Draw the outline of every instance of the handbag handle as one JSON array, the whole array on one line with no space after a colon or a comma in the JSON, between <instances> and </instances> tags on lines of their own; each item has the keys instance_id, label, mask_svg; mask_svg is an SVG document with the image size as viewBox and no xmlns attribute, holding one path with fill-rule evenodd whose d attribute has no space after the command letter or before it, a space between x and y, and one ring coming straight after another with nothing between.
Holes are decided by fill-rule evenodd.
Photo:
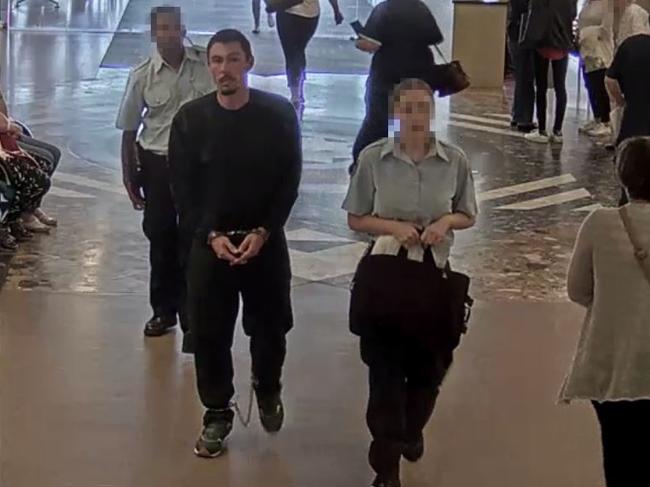
<instances>
[{"instance_id":1,"label":"handbag handle","mask_svg":"<svg viewBox=\"0 0 650 487\"><path fill-rule=\"evenodd\" d=\"M642 270L647 281L650 285L650 261L648 260L649 254L648 250L642 247L632 224L629 214L627 206L624 206L619 209L619 214L634 250L634 256Z\"/></svg>"},{"instance_id":2,"label":"handbag handle","mask_svg":"<svg viewBox=\"0 0 650 487\"><path fill-rule=\"evenodd\" d=\"M439 45L434 45L434 47L437 52L440 56L444 62L445 64L449 64L449 63L444 55L438 46Z\"/></svg>"}]
</instances>

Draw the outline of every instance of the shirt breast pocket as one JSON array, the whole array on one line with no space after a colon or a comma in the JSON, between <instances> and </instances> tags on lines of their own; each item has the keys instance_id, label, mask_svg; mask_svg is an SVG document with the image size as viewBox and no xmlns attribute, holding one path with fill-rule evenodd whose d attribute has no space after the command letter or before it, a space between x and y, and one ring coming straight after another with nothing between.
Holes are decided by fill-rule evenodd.
<instances>
[{"instance_id":1,"label":"shirt breast pocket","mask_svg":"<svg viewBox=\"0 0 650 487\"><path fill-rule=\"evenodd\" d=\"M146 88L144 92L144 99L147 106L150 110L155 111L160 109L169 103L171 96L171 91L166 87L161 84L153 84L155 85Z\"/></svg>"}]
</instances>

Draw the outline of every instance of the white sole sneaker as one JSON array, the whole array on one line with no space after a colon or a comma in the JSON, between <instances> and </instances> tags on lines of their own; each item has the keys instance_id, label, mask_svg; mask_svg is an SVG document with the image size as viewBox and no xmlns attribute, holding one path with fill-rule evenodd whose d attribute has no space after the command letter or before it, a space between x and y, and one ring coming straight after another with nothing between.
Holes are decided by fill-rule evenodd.
<instances>
[{"instance_id":1,"label":"white sole sneaker","mask_svg":"<svg viewBox=\"0 0 650 487\"><path fill-rule=\"evenodd\" d=\"M549 142L549 136L540 133L536 131L532 131L534 132L529 133L524 136L525 140L536 143L545 144Z\"/></svg>"}]
</instances>

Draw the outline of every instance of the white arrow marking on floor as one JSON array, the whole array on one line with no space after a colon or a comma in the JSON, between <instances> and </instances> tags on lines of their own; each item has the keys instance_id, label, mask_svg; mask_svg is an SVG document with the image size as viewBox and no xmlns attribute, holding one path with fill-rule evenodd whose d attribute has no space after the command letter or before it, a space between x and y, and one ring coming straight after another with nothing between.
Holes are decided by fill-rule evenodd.
<instances>
[{"instance_id":1,"label":"white arrow marking on floor","mask_svg":"<svg viewBox=\"0 0 650 487\"><path fill-rule=\"evenodd\" d=\"M446 123L451 126L490 133L494 133L494 134L510 136L518 138L524 138L526 134L510 130L502 129L469 123L465 122L460 122L451 120Z\"/></svg>"},{"instance_id":2,"label":"white arrow marking on floor","mask_svg":"<svg viewBox=\"0 0 650 487\"><path fill-rule=\"evenodd\" d=\"M565 184L572 183L576 181L575 177L571 174L566 174L559 176L546 178L534 181L496 189L483 192L477 195L477 198L479 202L492 200L547 188L559 186Z\"/></svg>"},{"instance_id":3,"label":"white arrow marking on floor","mask_svg":"<svg viewBox=\"0 0 650 487\"><path fill-rule=\"evenodd\" d=\"M591 193L583 188L580 189L569 191L516 203L496 208L502 210L521 210L525 211L538 209L550 206L557 205L585 198L591 197Z\"/></svg>"},{"instance_id":4,"label":"white arrow marking on floor","mask_svg":"<svg viewBox=\"0 0 650 487\"><path fill-rule=\"evenodd\" d=\"M494 113L487 113L486 116L511 120L512 116L510 114Z\"/></svg>"},{"instance_id":5,"label":"white arrow marking on floor","mask_svg":"<svg viewBox=\"0 0 650 487\"><path fill-rule=\"evenodd\" d=\"M586 206L585 206L571 210L574 212L590 212L603 208L603 205L602 205L598 203Z\"/></svg>"},{"instance_id":6,"label":"white arrow marking on floor","mask_svg":"<svg viewBox=\"0 0 650 487\"><path fill-rule=\"evenodd\" d=\"M84 177L72 174L57 172L54 176L54 180L78 185L122 195L126 195L126 191L117 183L107 183Z\"/></svg>"},{"instance_id":7,"label":"white arrow marking on floor","mask_svg":"<svg viewBox=\"0 0 650 487\"><path fill-rule=\"evenodd\" d=\"M477 116L463 114L451 113L451 118L473 122L479 122L486 123L508 128L510 127L510 123L506 121L500 120L496 120L492 118L489 118Z\"/></svg>"},{"instance_id":8,"label":"white arrow marking on floor","mask_svg":"<svg viewBox=\"0 0 650 487\"><path fill-rule=\"evenodd\" d=\"M50 188L48 195L66 198L83 199L94 199L95 196L89 194L81 193L76 191L60 188L55 186Z\"/></svg>"}]
</instances>

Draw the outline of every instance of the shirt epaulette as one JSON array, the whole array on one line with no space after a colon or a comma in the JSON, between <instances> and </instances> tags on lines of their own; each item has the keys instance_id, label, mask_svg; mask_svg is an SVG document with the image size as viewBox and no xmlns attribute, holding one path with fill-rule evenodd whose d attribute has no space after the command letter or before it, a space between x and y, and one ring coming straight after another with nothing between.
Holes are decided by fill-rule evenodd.
<instances>
[{"instance_id":1,"label":"shirt epaulette","mask_svg":"<svg viewBox=\"0 0 650 487\"><path fill-rule=\"evenodd\" d=\"M132 72L137 72L142 70L149 66L149 65L152 61L151 56L140 63L136 65L132 68Z\"/></svg>"}]
</instances>

